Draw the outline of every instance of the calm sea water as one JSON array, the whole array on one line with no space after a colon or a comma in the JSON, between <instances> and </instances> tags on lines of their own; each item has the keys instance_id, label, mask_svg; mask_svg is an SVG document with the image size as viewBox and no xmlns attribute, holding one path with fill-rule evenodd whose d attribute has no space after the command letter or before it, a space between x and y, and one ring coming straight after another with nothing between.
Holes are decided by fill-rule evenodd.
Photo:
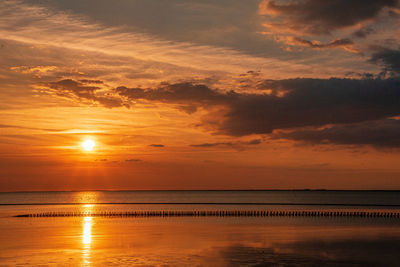
<instances>
[{"instance_id":1,"label":"calm sea water","mask_svg":"<svg viewBox=\"0 0 400 267\"><path fill-rule=\"evenodd\" d=\"M278 205L332 205L377 206L400 206L400 191L93 191L89 192L32 192L0 193L0 205L21 204L36 204L40 205L49 204L154 204L170 203L179 204L255 204Z\"/></svg>"},{"instance_id":2,"label":"calm sea water","mask_svg":"<svg viewBox=\"0 0 400 267\"><path fill-rule=\"evenodd\" d=\"M53 211L77 211L156 209L305 209L400 210L400 192L364 191L131 191L115 192L94 191L90 192L40 192L0 193L0 266L272 266L400 266L400 219L396 218L312 217L259 217L149 218L85 217L17 218L12 216L19 214Z\"/></svg>"}]
</instances>

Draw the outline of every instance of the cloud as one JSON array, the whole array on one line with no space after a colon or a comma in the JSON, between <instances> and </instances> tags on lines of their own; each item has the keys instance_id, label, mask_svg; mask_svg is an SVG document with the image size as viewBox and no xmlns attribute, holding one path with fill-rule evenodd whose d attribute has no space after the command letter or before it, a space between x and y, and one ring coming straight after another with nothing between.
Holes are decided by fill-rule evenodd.
<instances>
[{"instance_id":1,"label":"cloud","mask_svg":"<svg viewBox=\"0 0 400 267\"><path fill-rule=\"evenodd\" d=\"M261 144L261 139L254 139L252 140L247 142L244 144L252 145L256 145Z\"/></svg>"},{"instance_id":2,"label":"cloud","mask_svg":"<svg viewBox=\"0 0 400 267\"><path fill-rule=\"evenodd\" d=\"M238 0L200 1L192 1L170 0L166 3L157 0L135 1L118 1L111 3L107 0L96 0L96 6L90 1L70 0L68 1L46 1L46 5L53 6L59 9L71 11L75 13L88 15L95 20L110 26L118 26L125 25L139 29L144 32L170 40L184 41L202 45L213 45L227 47L253 54L258 54L272 49L269 42L259 37L254 22L258 18L257 14L259 0L250 0L246 1ZM165 14L168 14L168 20L165 19Z\"/></svg>"},{"instance_id":3,"label":"cloud","mask_svg":"<svg viewBox=\"0 0 400 267\"><path fill-rule=\"evenodd\" d=\"M233 143L231 142L220 142L216 143L207 143L199 144L195 144L189 145L192 147L196 147L205 148L219 146L233 146Z\"/></svg>"},{"instance_id":4,"label":"cloud","mask_svg":"<svg viewBox=\"0 0 400 267\"><path fill-rule=\"evenodd\" d=\"M330 1L308 0L294 0L290 1L270 0L263 0L259 6L259 13L264 16L264 21L263 25L265 28L264 34L273 36L274 40L285 45L286 51L294 51L293 47L299 46L314 49L335 49L340 48L352 53L358 54L362 54L360 50L365 47L366 40L361 40L372 33L376 33L381 38L389 38L387 36L396 36L397 32L397 28L390 26L398 23L391 14L397 12L399 0L369 0L363 1L359 0L355 1L340 0ZM349 38L356 38L358 43L353 43L355 42ZM312 36L313 40L308 40Z\"/></svg>"},{"instance_id":5,"label":"cloud","mask_svg":"<svg viewBox=\"0 0 400 267\"><path fill-rule=\"evenodd\" d=\"M233 135L241 135L271 133L274 129L284 129L308 126L319 126L327 124L354 123L394 116L400 114L400 79L389 79L385 80L377 79L307 79L297 78L299 79L275 80L266 80L262 86L271 94L243 94L238 96L229 103L229 109L224 115L225 120L219 127L219 131L225 133Z\"/></svg>"},{"instance_id":6,"label":"cloud","mask_svg":"<svg viewBox=\"0 0 400 267\"><path fill-rule=\"evenodd\" d=\"M377 52L373 54L370 60L371 62L379 64L383 66L384 68L384 72L387 73L387 72L391 75L400 75L400 50L390 49L385 48L381 49Z\"/></svg>"},{"instance_id":7,"label":"cloud","mask_svg":"<svg viewBox=\"0 0 400 267\"><path fill-rule=\"evenodd\" d=\"M200 103L204 104L211 103L213 104L224 100L225 96L220 94L219 92L211 89L208 86L200 84L195 84L188 82L184 82L182 83L178 83L170 84L166 83L162 84L157 88L153 89L132 88L128 88L123 86L115 88L117 92L122 96L127 97L132 100L136 100L143 99L153 101L167 102L171 102L183 104L192 103Z\"/></svg>"},{"instance_id":8,"label":"cloud","mask_svg":"<svg viewBox=\"0 0 400 267\"><path fill-rule=\"evenodd\" d=\"M335 125L331 127L323 129L302 129L284 133L280 132L273 135L274 138L290 139L291 140L301 141L312 144L324 144L347 145L370 145L379 148L389 148L400 147L400 120L392 119L384 119L382 120L370 121L346 125Z\"/></svg>"},{"instance_id":9,"label":"cloud","mask_svg":"<svg viewBox=\"0 0 400 267\"><path fill-rule=\"evenodd\" d=\"M65 79L56 82L52 82L44 83L40 84L43 88L49 90L59 96L66 97L72 99L76 98L79 100L88 100L100 104L105 107L110 108L117 107L126 106L120 98L105 94L100 92L102 88L97 86L91 86L87 84L102 84L102 82L97 80L82 80L78 81L71 79Z\"/></svg>"},{"instance_id":10,"label":"cloud","mask_svg":"<svg viewBox=\"0 0 400 267\"><path fill-rule=\"evenodd\" d=\"M165 145L161 144L151 144L148 146L160 148L162 147L165 147Z\"/></svg>"},{"instance_id":11,"label":"cloud","mask_svg":"<svg viewBox=\"0 0 400 267\"><path fill-rule=\"evenodd\" d=\"M211 143L193 144L189 146L194 147L203 148L214 147L222 146L231 147L247 145L257 145L262 143L261 139L252 139L254 140L246 141L228 142L221 142Z\"/></svg>"},{"instance_id":12,"label":"cloud","mask_svg":"<svg viewBox=\"0 0 400 267\"><path fill-rule=\"evenodd\" d=\"M369 27L364 27L362 28L357 30L352 34L354 37L361 38L365 38L369 35L375 32L373 28Z\"/></svg>"},{"instance_id":13,"label":"cloud","mask_svg":"<svg viewBox=\"0 0 400 267\"><path fill-rule=\"evenodd\" d=\"M78 95L81 94L92 93L95 91L100 89L100 87L89 86L85 86L83 82L77 81L70 79L66 79L55 82L51 82L47 84L50 88L63 91L69 91L73 92Z\"/></svg>"},{"instance_id":14,"label":"cloud","mask_svg":"<svg viewBox=\"0 0 400 267\"><path fill-rule=\"evenodd\" d=\"M320 126L328 124L356 123L364 121L380 119L400 114L400 79L395 78L387 79L341 79L335 78L323 79L296 78L298 79L272 80L265 80L258 85L258 93L239 93L232 91L220 91L216 89L212 89L204 85L195 85L190 83L164 84L159 88L147 89L119 87L116 91L132 100L143 100L160 102L172 104L191 104L208 110L208 114L203 117L202 125L215 130L217 133L235 136L241 136L255 134L268 134L277 129L286 129L309 126Z\"/></svg>"},{"instance_id":15,"label":"cloud","mask_svg":"<svg viewBox=\"0 0 400 267\"><path fill-rule=\"evenodd\" d=\"M26 66L20 66L16 67L11 67L10 69L13 71L21 72L22 73L27 74L31 73L35 75L33 76L40 79L43 75L49 73L54 72L59 68L56 66L36 66L32 67Z\"/></svg>"},{"instance_id":16,"label":"cloud","mask_svg":"<svg viewBox=\"0 0 400 267\"><path fill-rule=\"evenodd\" d=\"M125 162L141 162L142 160L141 159L133 158L131 159L126 159Z\"/></svg>"},{"instance_id":17,"label":"cloud","mask_svg":"<svg viewBox=\"0 0 400 267\"><path fill-rule=\"evenodd\" d=\"M336 39L324 44L317 41L311 41L297 37L288 37L284 42L288 45L293 45L306 47L318 49L341 48L349 52L360 54L361 52L360 50L356 48L353 41L347 38L343 39L342 38ZM283 40L285 39L280 39Z\"/></svg>"},{"instance_id":18,"label":"cloud","mask_svg":"<svg viewBox=\"0 0 400 267\"><path fill-rule=\"evenodd\" d=\"M180 105L176 107L178 109L188 114L192 114L196 112L197 111L197 107L194 105Z\"/></svg>"},{"instance_id":19,"label":"cloud","mask_svg":"<svg viewBox=\"0 0 400 267\"><path fill-rule=\"evenodd\" d=\"M268 25L269 29L275 27L287 32L300 32L304 34L329 34L333 31L357 25L367 21L376 19L381 10L386 7L393 8L397 6L398 0L375 0L351 1L345 0L325 1L315 0L293 1L283 4L277 1L269 0L264 0L260 5L260 13L271 17L277 19L277 21Z\"/></svg>"},{"instance_id":20,"label":"cloud","mask_svg":"<svg viewBox=\"0 0 400 267\"><path fill-rule=\"evenodd\" d=\"M78 81L81 83L86 84L90 83L88 84L103 84L104 82L100 80L92 80L86 79L82 79Z\"/></svg>"},{"instance_id":21,"label":"cloud","mask_svg":"<svg viewBox=\"0 0 400 267\"><path fill-rule=\"evenodd\" d=\"M0 2L0 38L34 46L56 47L66 50L82 51L86 53L100 53L104 56L114 56L117 62L122 59L141 64L145 63L147 69L162 68L165 73L180 68L180 75L198 73L224 73L228 72L239 73L245 71L249 68L259 69L266 65L270 65L285 68L288 73L290 68L296 73L298 65L294 63L289 64L284 60L273 57L268 58L250 55L247 53L243 53L241 49L234 49L229 46L214 46L215 42L195 44L192 37L185 41L179 41L168 38L159 38L164 34L157 34L153 35L148 32L143 32L143 27L132 25L128 27L124 23L120 26L110 26L98 23L101 20L93 20L89 17L83 15L78 11L76 15L69 9L59 11L55 8L31 4L18 0L9 0ZM160 73L152 72L144 72L144 77L158 78ZM212 33L209 28L203 32L207 35ZM246 41L241 41L246 47L249 43L247 39L243 39ZM160 3L150 4L151 8L157 7ZM137 75L131 74L128 76L134 79ZM221 8L219 12L224 13L225 8ZM108 14L115 21L115 16ZM153 16L144 15L146 19ZM182 29L180 21L177 26ZM106 9L115 7L108 7L105 2ZM236 19L241 22L241 17ZM226 27L232 28L231 24ZM244 33L248 34L247 28ZM193 34L191 29L187 30ZM132 3L133 6L139 3ZM83 5L79 1L79 6ZM214 35L219 36L218 32Z\"/></svg>"},{"instance_id":22,"label":"cloud","mask_svg":"<svg viewBox=\"0 0 400 267\"><path fill-rule=\"evenodd\" d=\"M35 127L30 127L17 125L1 124L0 123L0 128L4 128L5 129L10 128L26 130L42 131L46 132L55 133L69 131L69 129L55 129Z\"/></svg>"}]
</instances>

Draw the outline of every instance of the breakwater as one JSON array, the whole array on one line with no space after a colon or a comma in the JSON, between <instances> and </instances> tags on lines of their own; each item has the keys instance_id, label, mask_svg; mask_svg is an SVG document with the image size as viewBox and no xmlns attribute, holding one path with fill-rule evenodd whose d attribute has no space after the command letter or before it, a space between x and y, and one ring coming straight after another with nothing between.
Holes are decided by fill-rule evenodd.
<instances>
[{"instance_id":1,"label":"breakwater","mask_svg":"<svg viewBox=\"0 0 400 267\"><path fill-rule=\"evenodd\" d=\"M69 212L46 212L42 213L20 214L13 217L341 217L390 218L400 218L400 211L353 211L333 210L329 211L325 210L321 211L315 210L157 210L137 210L133 211L110 211L88 212L75 211Z\"/></svg>"}]
</instances>

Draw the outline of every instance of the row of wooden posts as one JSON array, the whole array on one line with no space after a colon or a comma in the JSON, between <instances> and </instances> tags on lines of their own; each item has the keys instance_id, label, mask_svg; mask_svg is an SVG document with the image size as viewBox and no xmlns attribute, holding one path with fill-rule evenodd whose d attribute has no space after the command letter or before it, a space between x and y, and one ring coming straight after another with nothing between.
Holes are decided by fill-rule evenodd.
<instances>
[{"instance_id":1,"label":"row of wooden posts","mask_svg":"<svg viewBox=\"0 0 400 267\"><path fill-rule=\"evenodd\" d=\"M135 211L109 211L87 212L53 212L37 213L17 215L14 217L88 217L86 216L95 217L284 217L282 216L297 217L301 216L308 217L371 217L394 218L400 218L400 212L386 211L328 211L294 210L166 210L159 211L155 210L137 210Z\"/></svg>"}]
</instances>

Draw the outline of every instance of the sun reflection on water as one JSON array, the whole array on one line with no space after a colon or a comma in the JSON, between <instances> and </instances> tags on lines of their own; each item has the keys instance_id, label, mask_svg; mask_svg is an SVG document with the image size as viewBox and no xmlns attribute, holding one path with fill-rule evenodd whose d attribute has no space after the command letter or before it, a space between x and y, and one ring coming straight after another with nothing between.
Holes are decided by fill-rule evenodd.
<instances>
[{"instance_id":1,"label":"sun reflection on water","mask_svg":"<svg viewBox=\"0 0 400 267\"><path fill-rule=\"evenodd\" d=\"M73 203L92 204L92 203L94 204L98 202L99 192L76 192L73 197Z\"/></svg>"},{"instance_id":2,"label":"sun reflection on water","mask_svg":"<svg viewBox=\"0 0 400 267\"><path fill-rule=\"evenodd\" d=\"M91 217L84 217L83 220L83 224L82 241L83 245L82 260L82 265L85 266L89 266L91 262L91 257L90 253L91 253L92 233L93 218Z\"/></svg>"},{"instance_id":3,"label":"sun reflection on water","mask_svg":"<svg viewBox=\"0 0 400 267\"><path fill-rule=\"evenodd\" d=\"M91 255L92 235L93 217L91 217L91 212L92 214L94 207L95 209L95 204L87 204L90 203L97 203L97 192L77 192L75 196L75 202L83 204L79 206L80 211L84 213L86 217L83 217L82 244L83 244L82 257L82 266L91 266Z\"/></svg>"},{"instance_id":4,"label":"sun reflection on water","mask_svg":"<svg viewBox=\"0 0 400 267\"><path fill-rule=\"evenodd\" d=\"M82 238L82 243L85 244L91 244L92 240L92 232L91 234L92 226L92 217L84 217L83 231Z\"/></svg>"}]
</instances>

